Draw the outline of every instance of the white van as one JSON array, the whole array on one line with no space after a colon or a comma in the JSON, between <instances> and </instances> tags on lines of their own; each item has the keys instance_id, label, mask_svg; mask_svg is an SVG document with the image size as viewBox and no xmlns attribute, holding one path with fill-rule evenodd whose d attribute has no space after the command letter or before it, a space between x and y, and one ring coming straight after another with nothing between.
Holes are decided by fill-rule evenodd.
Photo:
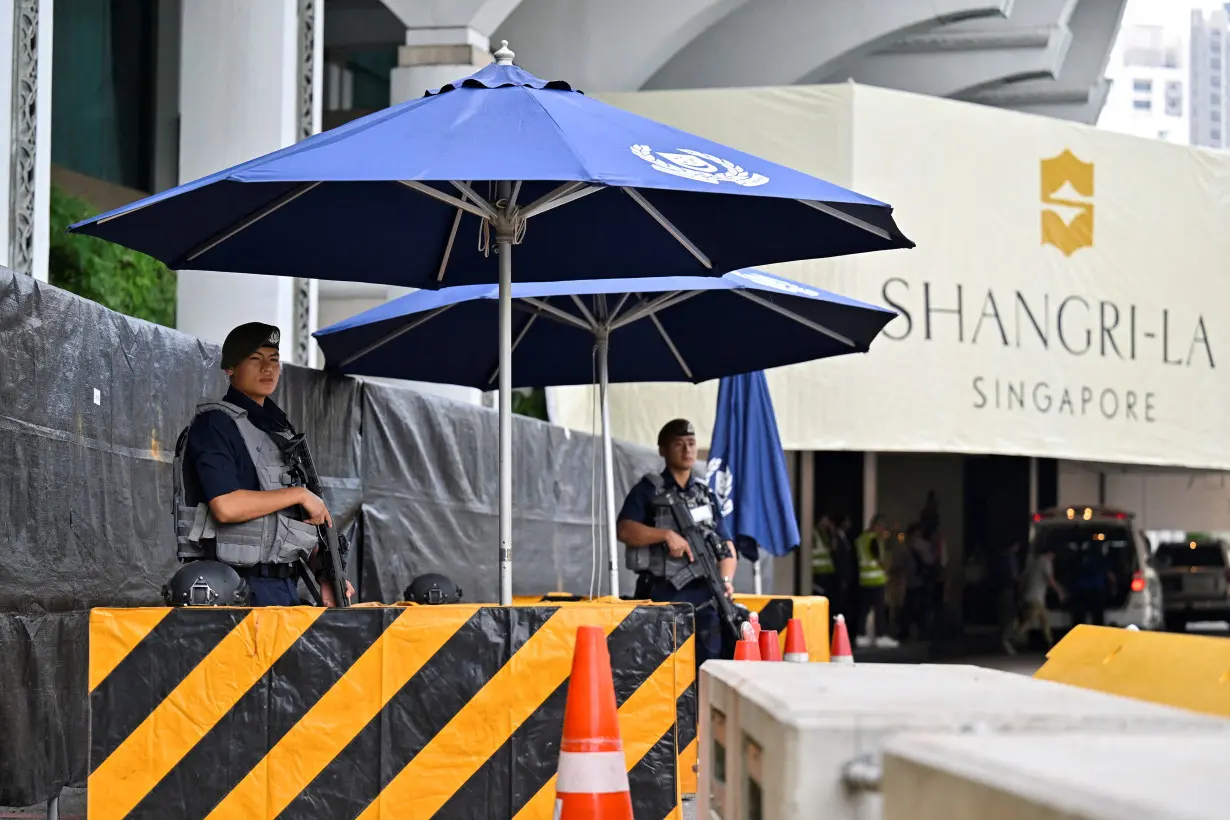
<instances>
[{"instance_id":1,"label":"white van","mask_svg":"<svg viewBox=\"0 0 1230 820\"><path fill-rule=\"evenodd\" d=\"M1141 629L1162 629L1164 622L1163 593L1160 579L1152 565L1149 543L1144 534L1135 530L1133 513L1094 505L1075 505L1042 510L1033 515L1030 538L1030 554L1047 547L1054 549L1054 570L1056 582L1069 594L1069 600L1061 604L1053 590L1048 591L1047 602L1052 629L1063 630L1072 626L1071 592L1076 586L1080 574L1091 566L1107 570L1110 577L1104 613L1104 625L1124 627L1134 625Z\"/></svg>"}]
</instances>

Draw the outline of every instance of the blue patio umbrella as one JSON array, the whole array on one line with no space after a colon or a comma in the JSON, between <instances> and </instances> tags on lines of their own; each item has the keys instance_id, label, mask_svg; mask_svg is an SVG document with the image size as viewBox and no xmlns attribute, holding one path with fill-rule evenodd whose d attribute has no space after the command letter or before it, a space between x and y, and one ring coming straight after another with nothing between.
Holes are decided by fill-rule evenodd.
<instances>
[{"instance_id":1,"label":"blue patio umbrella","mask_svg":"<svg viewBox=\"0 0 1230 820\"><path fill-rule=\"evenodd\" d=\"M781 558L800 544L800 539L784 452L781 443L769 388L763 370L724 377L720 382L716 412L707 468L708 481L722 507L722 513L732 535L750 537L756 544L753 572L754 593L761 594L759 549Z\"/></svg>"},{"instance_id":2,"label":"blue patio umbrella","mask_svg":"<svg viewBox=\"0 0 1230 820\"><path fill-rule=\"evenodd\" d=\"M741 270L718 277L672 277L513 284L513 384L522 388L599 383L604 467L604 517L612 595L618 592L608 386L612 382L693 382L868 350L872 341L896 313L757 270ZM495 316L500 292L496 286L462 286L409 294L316 332L315 336L325 354L327 368L349 374L410 379L491 389L500 372Z\"/></svg>"},{"instance_id":3,"label":"blue patio umbrella","mask_svg":"<svg viewBox=\"0 0 1230 820\"><path fill-rule=\"evenodd\" d=\"M517 245L521 281L668 275L711 275L751 265L913 246L895 225L888 205L815 178L595 101L560 81L547 82L514 66L505 42L494 63L464 79L285 148L74 225L68 230L101 237L156 257L174 269L231 271L429 288L498 282L505 289L499 341L506 357L511 348L507 290L512 280L512 247ZM501 602L511 601L511 550L510 382L500 384L500 538Z\"/></svg>"}]
</instances>

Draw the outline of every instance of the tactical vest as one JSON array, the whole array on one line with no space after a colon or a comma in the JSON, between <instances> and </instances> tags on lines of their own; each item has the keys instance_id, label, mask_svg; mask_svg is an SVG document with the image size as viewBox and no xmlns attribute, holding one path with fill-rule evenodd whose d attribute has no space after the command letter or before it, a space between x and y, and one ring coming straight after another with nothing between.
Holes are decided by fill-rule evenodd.
<instances>
[{"instance_id":1,"label":"tactical vest","mask_svg":"<svg viewBox=\"0 0 1230 820\"><path fill-rule=\"evenodd\" d=\"M702 577L685 555L675 558L670 555L664 542L645 547L625 547L625 567L631 571L669 579L678 590L691 581ZM667 499L667 486L664 477L658 473L648 473L644 477L654 488L654 495L650 502L655 528L679 532ZM707 521L700 522L699 526L708 530L714 530L717 513L707 483L692 480L688 488L679 494L690 511L709 505L710 515Z\"/></svg>"},{"instance_id":2,"label":"tactical vest","mask_svg":"<svg viewBox=\"0 0 1230 820\"><path fill-rule=\"evenodd\" d=\"M207 503L201 503L194 507L187 506L183 478L183 459L190 424L181 434L177 443L173 467L174 481L173 511L176 523L177 555L181 561L213 557L232 566L245 567L260 564L288 564L301 557L307 558L318 543L318 532L315 526L295 519L282 511L239 524L222 524L214 518ZM293 485L282 451L274 437L256 427L248 418L245 410L233 404L220 401L202 403L197 406L193 422L206 412L223 411L236 424L257 472L260 491L281 489ZM294 434L287 432L284 437L289 438Z\"/></svg>"},{"instance_id":3,"label":"tactical vest","mask_svg":"<svg viewBox=\"0 0 1230 820\"><path fill-rule=\"evenodd\" d=\"M875 533L869 530L859 535L855 543L858 562L860 587L877 587L884 586L887 581L887 576L883 567L876 559L871 548L871 543L876 537Z\"/></svg>"},{"instance_id":4,"label":"tactical vest","mask_svg":"<svg viewBox=\"0 0 1230 820\"><path fill-rule=\"evenodd\" d=\"M836 570L829 547L825 544L820 532L817 528L813 536L812 559L812 570L815 575L830 575L835 574Z\"/></svg>"}]
</instances>

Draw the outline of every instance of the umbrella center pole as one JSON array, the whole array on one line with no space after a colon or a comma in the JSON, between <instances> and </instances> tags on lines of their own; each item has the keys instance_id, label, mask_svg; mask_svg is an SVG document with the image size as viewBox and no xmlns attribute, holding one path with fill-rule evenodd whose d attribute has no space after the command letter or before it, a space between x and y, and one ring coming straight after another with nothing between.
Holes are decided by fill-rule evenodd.
<instances>
[{"instance_id":1,"label":"umbrella center pole","mask_svg":"<svg viewBox=\"0 0 1230 820\"><path fill-rule=\"evenodd\" d=\"M596 330L596 342L598 366L602 439L602 451L603 519L611 596L618 597L620 579L616 533L616 519L613 472L613 452L609 406L609 327L604 325Z\"/></svg>"},{"instance_id":2,"label":"umbrella center pole","mask_svg":"<svg viewBox=\"0 0 1230 820\"><path fill-rule=\"evenodd\" d=\"M498 450L499 486L499 548L500 604L506 607L512 605L511 553L512 511L512 470L511 399L512 307L511 298L512 276L512 249L516 239L516 229L511 215L514 205L510 202L511 186L506 181L498 184L499 199L503 206L499 218L495 221L499 279L498 297L499 315L499 426Z\"/></svg>"}]
</instances>

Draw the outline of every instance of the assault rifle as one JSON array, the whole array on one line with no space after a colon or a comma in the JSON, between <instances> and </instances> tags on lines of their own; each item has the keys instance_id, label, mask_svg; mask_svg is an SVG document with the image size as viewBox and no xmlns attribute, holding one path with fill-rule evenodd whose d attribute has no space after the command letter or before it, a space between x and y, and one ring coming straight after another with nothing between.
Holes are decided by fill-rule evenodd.
<instances>
[{"instance_id":1,"label":"assault rifle","mask_svg":"<svg viewBox=\"0 0 1230 820\"><path fill-rule=\"evenodd\" d=\"M678 590L697 577L703 579L709 588L711 601L703 606L716 605L722 626L730 641L737 641L742 637L741 630L744 617L740 615L740 610L727 595L720 571L719 558L729 557L726 547L716 532L700 527L693 518L691 511L675 489L670 489L666 496L677 530L688 543L694 559L690 565L669 579Z\"/></svg>"},{"instance_id":2,"label":"assault rifle","mask_svg":"<svg viewBox=\"0 0 1230 820\"><path fill-rule=\"evenodd\" d=\"M350 606L346 594L346 582L344 557L349 545L344 537L340 537L333 526L321 523L317 528L324 551L322 558L324 573L332 587L336 605L342 607ZM304 434L300 433L284 443L282 449L292 476L311 492L323 499L323 487ZM317 604L323 606L323 596L305 560L299 559L299 571L302 579Z\"/></svg>"}]
</instances>

